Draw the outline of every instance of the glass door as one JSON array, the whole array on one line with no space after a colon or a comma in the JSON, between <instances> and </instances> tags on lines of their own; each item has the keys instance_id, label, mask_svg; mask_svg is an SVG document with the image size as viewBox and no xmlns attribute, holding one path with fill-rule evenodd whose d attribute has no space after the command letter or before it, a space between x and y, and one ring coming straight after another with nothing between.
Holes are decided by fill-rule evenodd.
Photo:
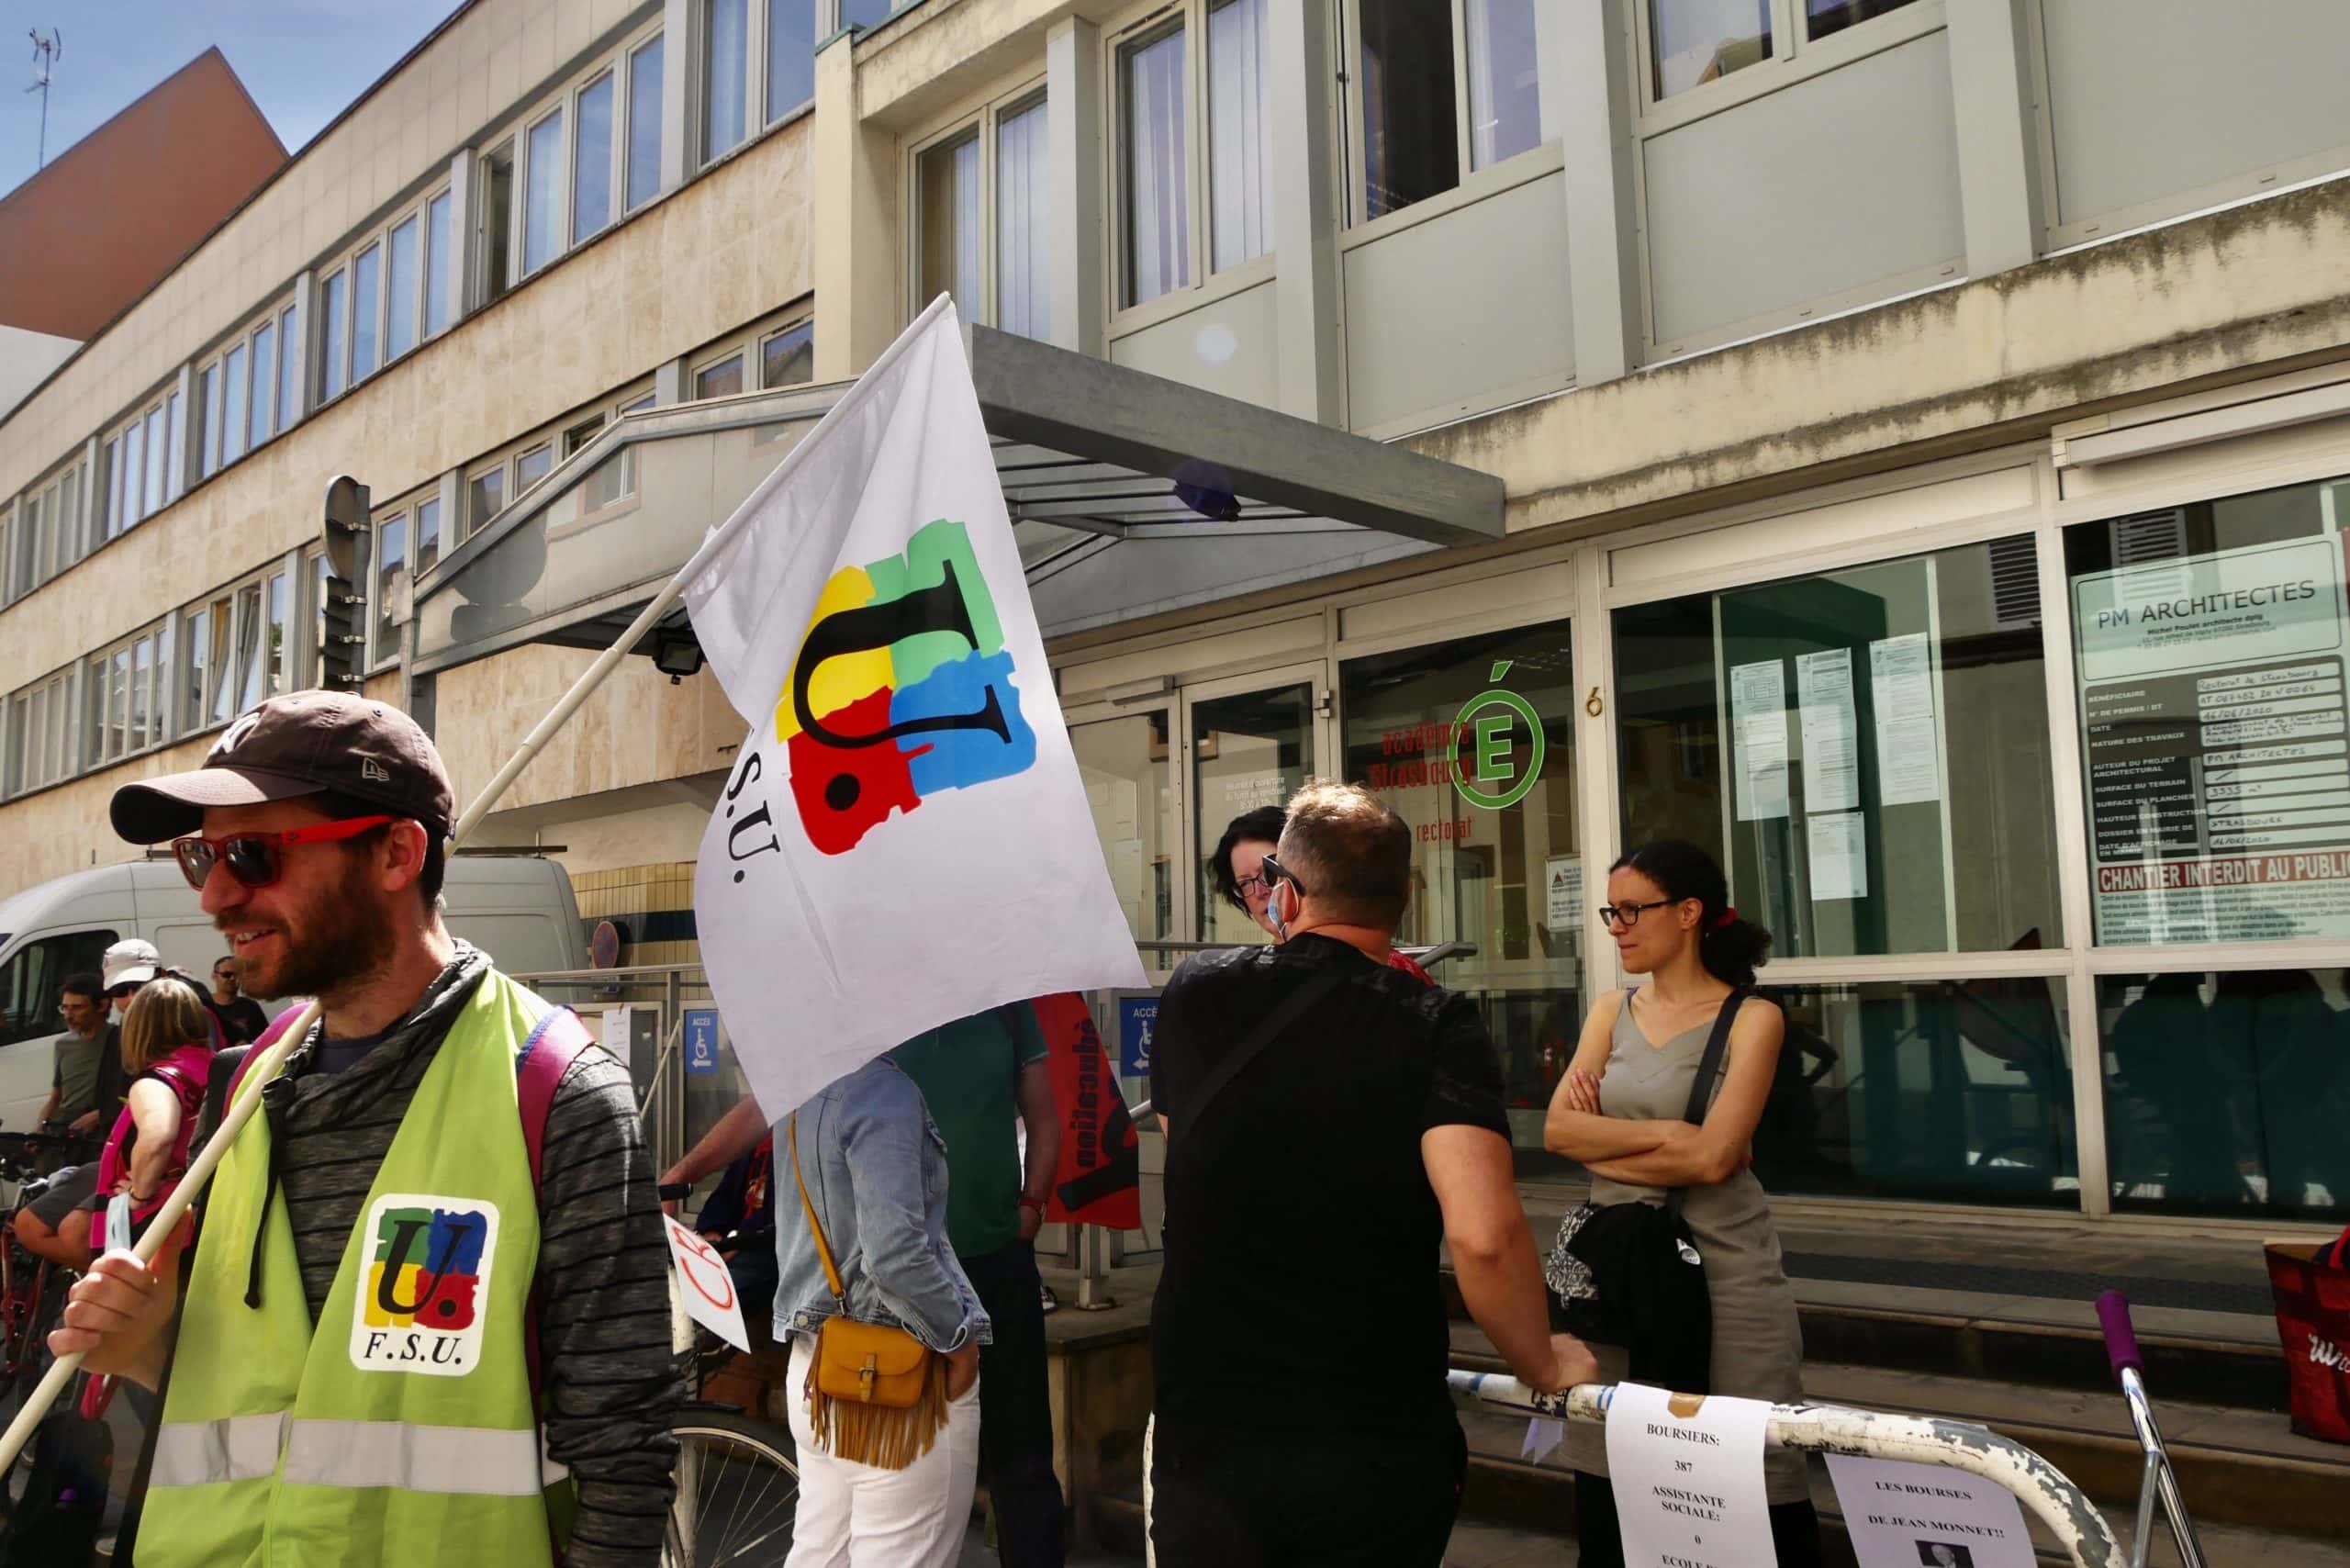
<instances>
[{"instance_id":1,"label":"glass door","mask_svg":"<svg viewBox=\"0 0 2350 1568\"><path fill-rule=\"evenodd\" d=\"M1264 943L1271 939L1246 912L1220 894L1208 863L1228 828L1250 811L1282 805L1305 780L1319 772L1323 750L1318 732L1329 693L1320 666L1310 666L1185 688L1181 694L1191 838L1189 875L1192 915L1187 935L1192 940L1226 944Z\"/></svg>"},{"instance_id":2,"label":"glass door","mask_svg":"<svg viewBox=\"0 0 2350 1568\"><path fill-rule=\"evenodd\" d=\"M1173 762L1171 700L1070 724L1069 733L1096 832L1120 906L1137 943L1170 940L1179 934L1179 905L1185 879L1180 847L1181 822ZM1145 947L1144 965L1158 980L1174 966L1171 955Z\"/></svg>"}]
</instances>

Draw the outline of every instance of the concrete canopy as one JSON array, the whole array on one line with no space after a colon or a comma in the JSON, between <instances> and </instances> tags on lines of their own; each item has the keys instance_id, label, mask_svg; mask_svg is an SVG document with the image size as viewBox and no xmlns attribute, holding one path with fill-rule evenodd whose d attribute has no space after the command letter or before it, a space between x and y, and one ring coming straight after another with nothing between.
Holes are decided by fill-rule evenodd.
<instances>
[{"instance_id":1,"label":"concrete canopy","mask_svg":"<svg viewBox=\"0 0 2350 1568\"><path fill-rule=\"evenodd\" d=\"M1038 618L1047 638L1443 546L1491 541L1503 534L1504 487L1497 477L1049 345L976 326L966 328L973 376ZM849 387L835 382L644 410L618 420L453 549L416 585L413 673L432 674L527 643L607 647L714 527L724 521ZM682 607L635 651L652 653L692 636Z\"/></svg>"}]
</instances>

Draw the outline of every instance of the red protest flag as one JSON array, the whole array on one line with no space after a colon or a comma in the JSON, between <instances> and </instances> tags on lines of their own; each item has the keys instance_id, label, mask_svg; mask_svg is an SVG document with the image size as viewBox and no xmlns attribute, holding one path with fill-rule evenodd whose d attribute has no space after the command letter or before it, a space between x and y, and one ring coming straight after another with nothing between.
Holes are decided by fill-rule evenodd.
<instances>
[{"instance_id":1,"label":"red protest flag","mask_svg":"<svg viewBox=\"0 0 2350 1568\"><path fill-rule=\"evenodd\" d=\"M1141 1227L1138 1139L1088 1004L1073 992L1035 998L1032 1003L1048 1047L1047 1061L1057 1103L1065 1121L1058 1160L1046 1214L1047 1221L1096 1224L1121 1230Z\"/></svg>"}]
</instances>

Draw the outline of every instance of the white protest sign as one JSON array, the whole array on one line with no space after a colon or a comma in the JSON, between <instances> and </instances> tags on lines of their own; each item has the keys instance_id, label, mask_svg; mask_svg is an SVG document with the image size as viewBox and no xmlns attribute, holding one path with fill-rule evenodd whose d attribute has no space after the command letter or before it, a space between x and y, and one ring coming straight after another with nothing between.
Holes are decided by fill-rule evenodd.
<instances>
[{"instance_id":1,"label":"white protest sign","mask_svg":"<svg viewBox=\"0 0 2350 1568\"><path fill-rule=\"evenodd\" d=\"M1859 1568L2033 1568L2035 1557L2020 1504L2010 1493L1989 1480L1946 1467L1830 1455L1828 1462Z\"/></svg>"},{"instance_id":2,"label":"white protest sign","mask_svg":"<svg viewBox=\"0 0 2350 1568\"><path fill-rule=\"evenodd\" d=\"M711 1243L674 1218L664 1215L664 1226L679 1279L679 1294L690 1317L745 1352L751 1348L740 1297L723 1257Z\"/></svg>"},{"instance_id":3,"label":"white protest sign","mask_svg":"<svg viewBox=\"0 0 2350 1568\"><path fill-rule=\"evenodd\" d=\"M1680 1394L1638 1383L1617 1383L1606 1417L1606 1455L1628 1565L1677 1564L1684 1568L1775 1568L1763 1470L1763 1438L1771 1406L1763 1401Z\"/></svg>"}]
</instances>

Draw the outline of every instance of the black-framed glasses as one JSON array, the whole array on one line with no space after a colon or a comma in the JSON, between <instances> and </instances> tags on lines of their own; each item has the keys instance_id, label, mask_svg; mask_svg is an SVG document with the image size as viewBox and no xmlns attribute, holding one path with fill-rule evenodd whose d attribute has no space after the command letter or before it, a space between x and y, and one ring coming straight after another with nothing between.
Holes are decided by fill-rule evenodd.
<instances>
[{"instance_id":1,"label":"black-framed glasses","mask_svg":"<svg viewBox=\"0 0 2350 1568\"><path fill-rule=\"evenodd\" d=\"M212 973L215 980L219 980L234 978L234 970L230 968L225 966L215 969Z\"/></svg>"},{"instance_id":2,"label":"black-framed glasses","mask_svg":"<svg viewBox=\"0 0 2350 1568\"><path fill-rule=\"evenodd\" d=\"M1270 893L1271 881L1260 873L1246 877L1236 878L1234 889L1245 898L1253 892Z\"/></svg>"},{"instance_id":3,"label":"black-framed glasses","mask_svg":"<svg viewBox=\"0 0 2350 1568\"><path fill-rule=\"evenodd\" d=\"M1296 890L1301 899L1308 895L1301 880L1279 862L1273 856L1268 855L1260 861L1260 875L1269 893L1275 883L1284 880L1290 882Z\"/></svg>"},{"instance_id":4,"label":"black-framed glasses","mask_svg":"<svg viewBox=\"0 0 2350 1568\"><path fill-rule=\"evenodd\" d=\"M1641 914L1650 910L1670 907L1682 901L1669 899L1641 902L1632 902L1618 905L1604 905L1597 911L1604 924L1612 925L1620 924L1627 931L1637 925Z\"/></svg>"}]
</instances>

